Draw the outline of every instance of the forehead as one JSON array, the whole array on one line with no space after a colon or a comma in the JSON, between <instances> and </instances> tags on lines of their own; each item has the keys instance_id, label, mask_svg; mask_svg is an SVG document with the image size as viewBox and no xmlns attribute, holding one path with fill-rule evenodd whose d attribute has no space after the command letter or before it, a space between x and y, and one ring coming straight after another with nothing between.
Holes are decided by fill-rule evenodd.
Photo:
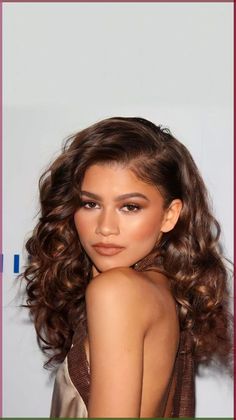
<instances>
[{"instance_id":1,"label":"forehead","mask_svg":"<svg viewBox=\"0 0 236 420\"><path fill-rule=\"evenodd\" d=\"M160 198L161 194L155 186L145 182L137 177L133 171L127 166L120 164L116 163L106 164L96 164L89 167L86 171L83 180L82 185L82 189L93 193L102 194L102 193L116 195L130 193L135 192L139 192L152 197L156 197Z\"/></svg>"}]
</instances>

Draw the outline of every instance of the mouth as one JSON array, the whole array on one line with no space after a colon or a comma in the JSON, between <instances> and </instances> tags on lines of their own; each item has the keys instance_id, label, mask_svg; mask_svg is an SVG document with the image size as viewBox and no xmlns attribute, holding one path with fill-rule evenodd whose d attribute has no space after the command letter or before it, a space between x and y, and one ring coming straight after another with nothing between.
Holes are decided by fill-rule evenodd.
<instances>
[{"instance_id":1,"label":"mouth","mask_svg":"<svg viewBox=\"0 0 236 420\"><path fill-rule=\"evenodd\" d=\"M109 244L97 243L99 244L94 244L93 247L98 254L105 256L112 256L117 254L121 252L121 251L125 248L114 244Z\"/></svg>"}]
</instances>

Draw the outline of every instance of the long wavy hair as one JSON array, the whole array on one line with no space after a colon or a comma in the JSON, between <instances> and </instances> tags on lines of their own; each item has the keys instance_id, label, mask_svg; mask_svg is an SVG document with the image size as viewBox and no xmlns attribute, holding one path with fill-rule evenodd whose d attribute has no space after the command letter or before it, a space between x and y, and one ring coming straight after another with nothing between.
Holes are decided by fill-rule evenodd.
<instances>
[{"instance_id":1,"label":"long wavy hair","mask_svg":"<svg viewBox=\"0 0 236 420\"><path fill-rule=\"evenodd\" d=\"M219 247L220 226L211 213L207 191L197 168L189 152L184 145L174 138L169 130L156 125L143 118L125 117L113 117L99 122L68 138L65 143L61 154L41 177L39 183L41 210L39 220L26 244L29 260L21 278L26 280L27 305L34 321L39 345L48 356L45 368L62 362L71 346L73 334L80 323L87 332L85 297L85 290L91 278L92 264L82 248L74 223L74 214L80 205L80 188L86 169L96 163L120 163L128 166L139 179L156 186L163 196L166 208L175 198L182 199L183 206L178 222L172 231L163 234L160 242L147 257L135 264L135 269L140 271L153 269L162 272L169 278L173 295L179 306L180 329L188 332L192 342L192 351L196 365L214 360L227 364L231 344L230 335L229 295L227 283L227 270Z\"/></svg>"}]
</instances>

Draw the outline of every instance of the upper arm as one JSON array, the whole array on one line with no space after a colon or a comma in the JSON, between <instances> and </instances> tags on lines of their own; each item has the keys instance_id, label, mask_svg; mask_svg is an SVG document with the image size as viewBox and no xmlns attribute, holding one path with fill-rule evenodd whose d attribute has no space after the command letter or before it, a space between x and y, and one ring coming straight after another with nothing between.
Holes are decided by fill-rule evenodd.
<instances>
[{"instance_id":1,"label":"upper arm","mask_svg":"<svg viewBox=\"0 0 236 420\"><path fill-rule=\"evenodd\" d=\"M86 300L90 356L90 370L91 374L90 393L88 412L88 417L140 417L140 411L142 387L143 349L145 326L140 305L141 298L133 280L121 270L110 270L96 277L88 286L86 292Z\"/></svg>"}]
</instances>

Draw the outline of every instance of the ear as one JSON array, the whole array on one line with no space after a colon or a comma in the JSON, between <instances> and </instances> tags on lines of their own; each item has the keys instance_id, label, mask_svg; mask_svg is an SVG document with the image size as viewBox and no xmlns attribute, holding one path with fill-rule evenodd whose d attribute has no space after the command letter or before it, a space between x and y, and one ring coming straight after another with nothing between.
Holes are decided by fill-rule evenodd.
<instances>
[{"instance_id":1,"label":"ear","mask_svg":"<svg viewBox=\"0 0 236 420\"><path fill-rule=\"evenodd\" d=\"M165 212L165 214L163 219L161 228L161 232L164 233L171 231L173 229L177 222L182 209L182 202L180 199L177 199L173 200Z\"/></svg>"}]
</instances>

